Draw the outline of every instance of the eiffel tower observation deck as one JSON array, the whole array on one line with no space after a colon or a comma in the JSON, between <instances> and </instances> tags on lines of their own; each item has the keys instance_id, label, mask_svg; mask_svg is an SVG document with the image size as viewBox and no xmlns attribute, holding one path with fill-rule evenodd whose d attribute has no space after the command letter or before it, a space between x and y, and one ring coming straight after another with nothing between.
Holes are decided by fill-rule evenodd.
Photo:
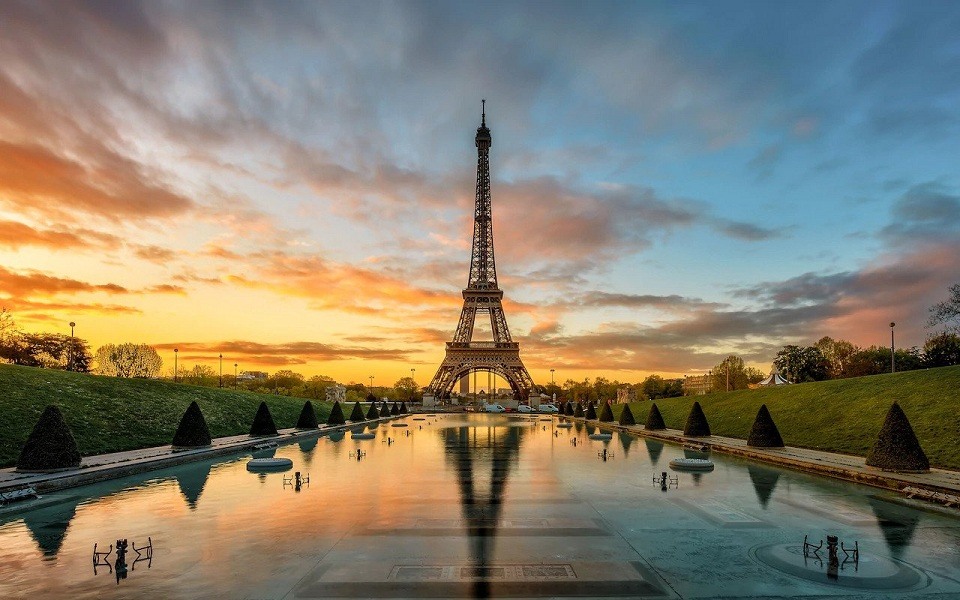
<instances>
[{"instance_id":1,"label":"eiffel tower observation deck","mask_svg":"<svg viewBox=\"0 0 960 600\"><path fill-rule=\"evenodd\" d=\"M471 373L484 372L499 376L508 382L516 399L526 399L534 388L534 383L519 356L519 343L512 340L502 305L503 292L498 286L494 252L490 182L489 153L492 143L491 131L486 125L484 100L481 124L477 131L475 141L478 153L476 193L471 261L467 286L462 293L464 302L457 328L452 341L446 343L446 356L427 389L437 398L448 398L456 382ZM473 341L477 315L489 316L492 341Z\"/></svg>"}]
</instances>

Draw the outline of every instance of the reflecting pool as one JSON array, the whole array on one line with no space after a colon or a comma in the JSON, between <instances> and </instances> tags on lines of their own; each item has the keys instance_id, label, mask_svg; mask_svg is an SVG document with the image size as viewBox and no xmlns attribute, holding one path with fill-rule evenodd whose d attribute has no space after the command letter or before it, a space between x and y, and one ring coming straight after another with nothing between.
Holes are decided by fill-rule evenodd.
<instances>
[{"instance_id":1,"label":"reflecting pool","mask_svg":"<svg viewBox=\"0 0 960 600\"><path fill-rule=\"evenodd\" d=\"M560 420L531 415L416 415L366 430L374 439L351 439L351 433L280 446L254 455L292 459L289 471L248 472L249 454L206 461L48 495L34 510L0 513L0 598L435 598L540 597L759 598L783 596L867 598L960 597L960 517L942 510L919 510L896 494L714 454L711 473L677 472L667 466L673 458L704 456L677 446L615 432L611 441L590 441L587 426L559 427ZM126 539L125 578L118 576L116 541ZM837 536L836 551L831 554L827 536ZM94 564L94 543L100 553L112 551Z\"/></svg>"}]
</instances>

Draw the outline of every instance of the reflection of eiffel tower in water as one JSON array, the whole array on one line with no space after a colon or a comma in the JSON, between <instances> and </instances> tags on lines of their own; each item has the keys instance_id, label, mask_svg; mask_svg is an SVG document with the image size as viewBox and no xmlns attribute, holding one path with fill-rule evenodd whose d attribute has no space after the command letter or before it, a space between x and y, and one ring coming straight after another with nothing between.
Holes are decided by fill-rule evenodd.
<instances>
[{"instance_id":1,"label":"reflection of eiffel tower in water","mask_svg":"<svg viewBox=\"0 0 960 600\"><path fill-rule=\"evenodd\" d=\"M517 463L523 432L519 427L496 428L488 426L485 439L479 427L461 427L443 430L444 442L444 457L452 468L456 470L462 511L470 546L471 565L469 571L471 582L470 598L492 598L490 575L493 570L494 543L501 518L505 493L510 470ZM484 476L483 469L489 464L489 492L485 494L479 492L475 478L482 480Z\"/></svg>"},{"instance_id":2,"label":"reflection of eiffel tower in water","mask_svg":"<svg viewBox=\"0 0 960 600\"><path fill-rule=\"evenodd\" d=\"M485 122L485 109L481 125L477 130L475 141L478 153L474 230L468 286L463 291L463 308L453 341L447 342L445 357L429 386L429 390L438 398L448 398L457 380L477 372L488 372L499 376L507 381L517 399L525 399L534 388L534 384L519 356L519 342L512 342L502 305L503 292L498 286L494 255L489 163L489 150L492 144L491 133ZM493 341L472 341L477 314L489 314Z\"/></svg>"}]
</instances>

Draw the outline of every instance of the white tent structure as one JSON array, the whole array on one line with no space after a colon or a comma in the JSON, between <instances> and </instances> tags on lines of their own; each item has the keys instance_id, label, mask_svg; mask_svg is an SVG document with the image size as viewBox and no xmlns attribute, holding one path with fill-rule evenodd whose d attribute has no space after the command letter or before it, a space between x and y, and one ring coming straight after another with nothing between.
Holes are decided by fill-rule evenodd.
<instances>
[{"instance_id":1,"label":"white tent structure","mask_svg":"<svg viewBox=\"0 0 960 600\"><path fill-rule=\"evenodd\" d=\"M771 386L784 385L788 385L791 383L781 376L777 371L773 371L767 378L757 384L759 386L766 387Z\"/></svg>"}]
</instances>

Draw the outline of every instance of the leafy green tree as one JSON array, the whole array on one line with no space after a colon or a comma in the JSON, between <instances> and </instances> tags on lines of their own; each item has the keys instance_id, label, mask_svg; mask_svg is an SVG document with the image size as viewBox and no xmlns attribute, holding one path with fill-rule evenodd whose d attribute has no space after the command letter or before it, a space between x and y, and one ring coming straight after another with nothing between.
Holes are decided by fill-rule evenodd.
<instances>
[{"instance_id":1,"label":"leafy green tree","mask_svg":"<svg viewBox=\"0 0 960 600\"><path fill-rule=\"evenodd\" d=\"M185 364L184 367L180 372L180 380L187 384L208 387L217 387L219 383L218 373L213 368L208 365L198 365L188 369Z\"/></svg>"},{"instance_id":2,"label":"leafy green tree","mask_svg":"<svg viewBox=\"0 0 960 600\"><path fill-rule=\"evenodd\" d=\"M743 359L735 355L730 355L713 368L713 389L722 391L730 389L730 391L742 389L747 389L749 381Z\"/></svg>"},{"instance_id":3,"label":"leafy green tree","mask_svg":"<svg viewBox=\"0 0 960 600\"><path fill-rule=\"evenodd\" d=\"M303 386L305 379L303 375L289 370L279 370L267 379L269 387L275 390L281 388L291 390L295 388Z\"/></svg>"},{"instance_id":4,"label":"leafy green tree","mask_svg":"<svg viewBox=\"0 0 960 600\"><path fill-rule=\"evenodd\" d=\"M747 378L748 384L755 384L760 382L764 380L767 376L764 372L759 369L752 367L745 367L745 374Z\"/></svg>"},{"instance_id":5,"label":"leafy green tree","mask_svg":"<svg viewBox=\"0 0 960 600\"><path fill-rule=\"evenodd\" d=\"M673 379L665 380L662 395L663 398L679 397L683 397L683 378L678 379Z\"/></svg>"},{"instance_id":6,"label":"leafy green tree","mask_svg":"<svg viewBox=\"0 0 960 600\"><path fill-rule=\"evenodd\" d=\"M563 387L568 397L575 403L580 402L586 403L586 402L597 399L596 393L588 378L586 378L581 382L570 379L563 383Z\"/></svg>"},{"instance_id":7,"label":"leafy green tree","mask_svg":"<svg viewBox=\"0 0 960 600\"><path fill-rule=\"evenodd\" d=\"M159 375L163 362L156 350L150 346L143 344L124 343L119 345L108 344L99 348L95 356L97 364L97 373L104 375L132 378L151 378Z\"/></svg>"},{"instance_id":8,"label":"leafy green tree","mask_svg":"<svg viewBox=\"0 0 960 600\"><path fill-rule=\"evenodd\" d=\"M419 387L414 379L410 377L403 377L394 384L394 389L396 397L407 401L414 401L420 399L420 392Z\"/></svg>"},{"instance_id":9,"label":"leafy green tree","mask_svg":"<svg viewBox=\"0 0 960 600\"><path fill-rule=\"evenodd\" d=\"M664 397L664 391L667 385L661 376L654 374L650 374L640 385L643 396L650 400L657 399Z\"/></svg>"},{"instance_id":10,"label":"leafy green tree","mask_svg":"<svg viewBox=\"0 0 960 600\"><path fill-rule=\"evenodd\" d=\"M848 341L844 340L835 340L829 336L825 336L816 342L815 346L821 353L829 364L828 371L829 378L833 379L845 377L848 366L851 359L859 350L855 345Z\"/></svg>"},{"instance_id":11,"label":"leafy green tree","mask_svg":"<svg viewBox=\"0 0 960 600\"><path fill-rule=\"evenodd\" d=\"M927 367L937 367L955 365L960 364L960 335L947 332L943 332L939 334L928 338L924 344L923 353L923 364Z\"/></svg>"},{"instance_id":12,"label":"leafy green tree","mask_svg":"<svg viewBox=\"0 0 960 600\"><path fill-rule=\"evenodd\" d=\"M90 363L91 359L86 342L79 338L72 338L68 335L45 333L20 333L15 343L15 351L12 362L27 366L71 370L86 372L90 370Z\"/></svg>"},{"instance_id":13,"label":"leafy green tree","mask_svg":"<svg viewBox=\"0 0 960 600\"><path fill-rule=\"evenodd\" d=\"M829 378L829 363L818 348L814 346L805 347L786 345L778 352L773 362L780 374L788 380L794 383L799 383L811 381L819 381Z\"/></svg>"},{"instance_id":14,"label":"leafy green tree","mask_svg":"<svg viewBox=\"0 0 960 600\"><path fill-rule=\"evenodd\" d=\"M852 356L847 371L849 377L855 377L889 373L891 369L890 347L874 346L868 348L862 349ZM896 350L896 371L904 371L918 369L924 366L923 356L919 348L914 347Z\"/></svg>"},{"instance_id":15,"label":"leafy green tree","mask_svg":"<svg viewBox=\"0 0 960 600\"><path fill-rule=\"evenodd\" d=\"M306 380L303 385L304 397L312 399L322 400L326 398L326 388L336 384L335 380L330 377L321 375L315 375Z\"/></svg>"}]
</instances>

